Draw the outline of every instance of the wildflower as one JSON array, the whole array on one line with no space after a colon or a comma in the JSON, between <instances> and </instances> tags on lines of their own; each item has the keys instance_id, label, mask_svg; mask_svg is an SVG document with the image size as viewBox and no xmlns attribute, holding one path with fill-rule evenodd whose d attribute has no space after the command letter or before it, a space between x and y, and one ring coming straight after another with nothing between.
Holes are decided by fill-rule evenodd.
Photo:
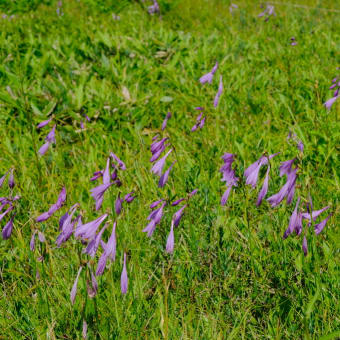
<instances>
[{"instance_id":1,"label":"wildflower","mask_svg":"<svg viewBox=\"0 0 340 340\"><path fill-rule=\"evenodd\" d=\"M102 204L103 200L103 196L106 191L113 183L110 183L106 184L102 184L90 190L91 191L91 195L94 199L96 203L96 210L99 210Z\"/></svg>"},{"instance_id":2,"label":"wildflower","mask_svg":"<svg viewBox=\"0 0 340 340\"><path fill-rule=\"evenodd\" d=\"M166 128L167 122L171 117L171 115L172 117L171 112L168 112L165 119L164 120L162 124L162 128L161 129L162 131Z\"/></svg>"},{"instance_id":3,"label":"wildflower","mask_svg":"<svg viewBox=\"0 0 340 340\"><path fill-rule=\"evenodd\" d=\"M164 150L164 146L165 140L166 142L169 138L165 137L167 138L164 138L159 141L157 141L157 140L152 143L150 147L150 150L153 155L159 151L160 149ZM152 161L150 160L150 162L154 162Z\"/></svg>"},{"instance_id":4,"label":"wildflower","mask_svg":"<svg viewBox=\"0 0 340 340\"><path fill-rule=\"evenodd\" d=\"M42 232L38 231L38 238L41 243L44 243L46 240L45 236Z\"/></svg>"},{"instance_id":5,"label":"wildflower","mask_svg":"<svg viewBox=\"0 0 340 340\"><path fill-rule=\"evenodd\" d=\"M48 119L39 123L37 126L37 129L39 129L43 127L44 127L50 123L53 118L54 117L52 117Z\"/></svg>"},{"instance_id":6,"label":"wildflower","mask_svg":"<svg viewBox=\"0 0 340 340\"><path fill-rule=\"evenodd\" d=\"M132 195L135 193L134 192L133 190L132 192L131 192L127 194L126 194L124 198L125 202L130 203L137 197Z\"/></svg>"},{"instance_id":7,"label":"wildflower","mask_svg":"<svg viewBox=\"0 0 340 340\"><path fill-rule=\"evenodd\" d=\"M123 199L120 198L120 193L119 193L117 198L115 202L115 210L117 215L119 215L120 214L122 209L122 205Z\"/></svg>"},{"instance_id":8,"label":"wildflower","mask_svg":"<svg viewBox=\"0 0 340 340\"><path fill-rule=\"evenodd\" d=\"M124 162L117 157L113 152L110 152L110 155L113 159L114 160L118 163L118 165L122 170L126 170L126 166Z\"/></svg>"},{"instance_id":9,"label":"wildflower","mask_svg":"<svg viewBox=\"0 0 340 340\"><path fill-rule=\"evenodd\" d=\"M291 37L290 40L291 40L291 44L292 46L296 46L297 44L295 37Z\"/></svg>"},{"instance_id":10,"label":"wildflower","mask_svg":"<svg viewBox=\"0 0 340 340\"><path fill-rule=\"evenodd\" d=\"M173 167L176 162L177 161L173 162L170 166L161 176L159 180L158 187L162 188L167 183L170 172L171 171Z\"/></svg>"},{"instance_id":11,"label":"wildflower","mask_svg":"<svg viewBox=\"0 0 340 340\"><path fill-rule=\"evenodd\" d=\"M221 199L221 204L223 207L226 203L230 194L232 186L237 186L237 183L239 179L235 175L235 173L231 166L234 160L234 155L229 153L227 153L222 156L222 158L224 161L224 163L220 169L221 174L222 172L222 177L221 181L222 181L226 182L227 188L227 189L224 193Z\"/></svg>"},{"instance_id":12,"label":"wildflower","mask_svg":"<svg viewBox=\"0 0 340 340\"><path fill-rule=\"evenodd\" d=\"M0 221L11 211L15 208L11 205L10 206L10 207L6 209L4 213L0 214Z\"/></svg>"},{"instance_id":13,"label":"wildflower","mask_svg":"<svg viewBox=\"0 0 340 340\"><path fill-rule=\"evenodd\" d=\"M165 164L165 162L167 158L172 151L172 149L170 149L165 156L164 156L159 160L155 163L151 169L151 172L159 176L159 178L162 174L162 171Z\"/></svg>"},{"instance_id":14,"label":"wildflower","mask_svg":"<svg viewBox=\"0 0 340 340\"><path fill-rule=\"evenodd\" d=\"M155 207L157 206L162 202L165 200L163 199L161 199L156 201L152 203L151 202L150 209L156 208Z\"/></svg>"},{"instance_id":15,"label":"wildflower","mask_svg":"<svg viewBox=\"0 0 340 340\"><path fill-rule=\"evenodd\" d=\"M148 13L151 15L156 14L154 13L159 13L160 11L159 5L157 1L158 0L154 0L153 5L149 6L148 9Z\"/></svg>"},{"instance_id":16,"label":"wildflower","mask_svg":"<svg viewBox=\"0 0 340 340\"><path fill-rule=\"evenodd\" d=\"M77 292L77 287L80 274L82 270L82 266L81 265L78 271L77 275L71 290L70 297L72 305L74 304L75 297Z\"/></svg>"},{"instance_id":17,"label":"wildflower","mask_svg":"<svg viewBox=\"0 0 340 340\"><path fill-rule=\"evenodd\" d=\"M268 165L265 178L263 184L263 185L259 193L258 198L256 204L258 207L261 204L263 199L266 195L268 191L269 178L270 166Z\"/></svg>"},{"instance_id":18,"label":"wildflower","mask_svg":"<svg viewBox=\"0 0 340 340\"><path fill-rule=\"evenodd\" d=\"M338 98L340 96L338 95L334 97L325 102L324 105L328 110L330 110L332 106Z\"/></svg>"},{"instance_id":19,"label":"wildflower","mask_svg":"<svg viewBox=\"0 0 340 340\"><path fill-rule=\"evenodd\" d=\"M268 163L267 157L265 156L261 156L261 158L254 163L252 164L245 170L244 175L246 178L246 183L247 185L251 185L254 189L256 186L260 169L262 166L263 165Z\"/></svg>"},{"instance_id":20,"label":"wildflower","mask_svg":"<svg viewBox=\"0 0 340 340\"><path fill-rule=\"evenodd\" d=\"M77 223L77 227L80 227L82 224L81 220L81 216L78 216L76 219L72 220L74 214L78 206L78 204L74 204L64 216L62 216L59 222L59 229L61 232L58 236L56 240L56 243L59 248L61 246L60 245L68 240L72 234L75 223Z\"/></svg>"},{"instance_id":21,"label":"wildflower","mask_svg":"<svg viewBox=\"0 0 340 340\"><path fill-rule=\"evenodd\" d=\"M128 285L128 279L126 265L126 254L124 251L124 256L123 269L121 275L121 290L122 294L126 294L127 293Z\"/></svg>"},{"instance_id":22,"label":"wildflower","mask_svg":"<svg viewBox=\"0 0 340 340\"><path fill-rule=\"evenodd\" d=\"M4 240L8 239L11 235L13 228L13 223L14 217L15 215L12 216L12 217L7 223L4 227L2 231L2 237Z\"/></svg>"},{"instance_id":23,"label":"wildflower","mask_svg":"<svg viewBox=\"0 0 340 340\"><path fill-rule=\"evenodd\" d=\"M47 151L49 147L50 143L48 142L47 142L41 146L38 152L41 154L39 155L44 155Z\"/></svg>"},{"instance_id":24,"label":"wildflower","mask_svg":"<svg viewBox=\"0 0 340 340\"><path fill-rule=\"evenodd\" d=\"M300 141L297 143L297 147L302 153L304 150L304 143L303 145L302 141Z\"/></svg>"},{"instance_id":25,"label":"wildflower","mask_svg":"<svg viewBox=\"0 0 340 340\"><path fill-rule=\"evenodd\" d=\"M219 102L220 97L222 93L223 89L222 75L220 75L220 80L218 90L214 100L214 107L216 108Z\"/></svg>"},{"instance_id":26,"label":"wildflower","mask_svg":"<svg viewBox=\"0 0 340 340\"><path fill-rule=\"evenodd\" d=\"M102 275L104 271L106 264L108 258L112 259L110 260L115 261L116 251L116 237L115 233L116 229L116 222L114 222L112 232L110 237L106 245L105 246L104 251L100 258L98 262L96 273L96 276Z\"/></svg>"},{"instance_id":27,"label":"wildflower","mask_svg":"<svg viewBox=\"0 0 340 340\"><path fill-rule=\"evenodd\" d=\"M171 225L171 227L170 232L167 239L166 248L166 252L170 254L173 253L174 247L174 223L172 220Z\"/></svg>"},{"instance_id":28,"label":"wildflower","mask_svg":"<svg viewBox=\"0 0 340 340\"><path fill-rule=\"evenodd\" d=\"M209 72L201 77L199 80L201 84L210 83L212 82L213 77L216 72L218 68L218 62L216 62L216 63L210 72Z\"/></svg>"},{"instance_id":29,"label":"wildflower","mask_svg":"<svg viewBox=\"0 0 340 340\"><path fill-rule=\"evenodd\" d=\"M55 131L56 125L54 125L50 132L48 134L45 139L46 142L52 143L56 143L55 135Z\"/></svg>"},{"instance_id":30,"label":"wildflower","mask_svg":"<svg viewBox=\"0 0 340 340\"><path fill-rule=\"evenodd\" d=\"M11 169L10 174L8 181L9 188L13 189L14 185L15 187L14 176L14 169Z\"/></svg>"},{"instance_id":31,"label":"wildflower","mask_svg":"<svg viewBox=\"0 0 340 340\"><path fill-rule=\"evenodd\" d=\"M175 206L176 206L180 203L185 200L185 198L181 198L181 199L176 200L170 205Z\"/></svg>"},{"instance_id":32,"label":"wildflower","mask_svg":"<svg viewBox=\"0 0 340 340\"><path fill-rule=\"evenodd\" d=\"M329 209L329 206L327 206L319 210L315 211L311 212L313 213L308 212L306 213L302 213L302 218L307 219L311 222L311 218L312 218L314 222L318 216L325 211Z\"/></svg>"},{"instance_id":33,"label":"wildflower","mask_svg":"<svg viewBox=\"0 0 340 340\"><path fill-rule=\"evenodd\" d=\"M90 268L91 281L92 289L90 289L89 295L90 297L94 297L97 293L98 289L98 283L95 276Z\"/></svg>"},{"instance_id":34,"label":"wildflower","mask_svg":"<svg viewBox=\"0 0 340 340\"><path fill-rule=\"evenodd\" d=\"M186 203L184 206L179 209L179 210L174 213L173 218L174 226L177 227L178 227L180 221L183 215L183 212L185 208L187 205Z\"/></svg>"},{"instance_id":35,"label":"wildflower","mask_svg":"<svg viewBox=\"0 0 340 340\"><path fill-rule=\"evenodd\" d=\"M34 251L35 247L35 239L36 231L35 229L31 237L30 242L30 250L33 251Z\"/></svg>"},{"instance_id":36,"label":"wildflower","mask_svg":"<svg viewBox=\"0 0 340 340\"><path fill-rule=\"evenodd\" d=\"M276 16L276 15L274 11L274 6L270 5L267 5L266 9L257 16L260 17L261 17L266 15L267 13L267 18L266 16L265 21L268 21L270 16L272 15Z\"/></svg>"},{"instance_id":37,"label":"wildflower","mask_svg":"<svg viewBox=\"0 0 340 340\"><path fill-rule=\"evenodd\" d=\"M327 222L331 216L333 214L329 214L326 218L319 223L314 226L314 230L317 236L318 235L319 235L324 228Z\"/></svg>"},{"instance_id":38,"label":"wildflower","mask_svg":"<svg viewBox=\"0 0 340 340\"><path fill-rule=\"evenodd\" d=\"M105 214L92 221L82 225L78 226L75 231L75 237L80 237L83 239L90 239L94 238L95 235L97 230L101 223L105 220L108 215L109 214Z\"/></svg>"},{"instance_id":39,"label":"wildflower","mask_svg":"<svg viewBox=\"0 0 340 340\"><path fill-rule=\"evenodd\" d=\"M110 158L107 158L107 162L106 167L103 173L103 184L107 184L106 185L110 183L110 173L109 169L110 165Z\"/></svg>"},{"instance_id":40,"label":"wildflower","mask_svg":"<svg viewBox=\"0 0 340 340\"><path fill-rule=\"evenodd\" d=\"M193 191L189 193L189 198L195 195L198 191L198 189L194 189Z\"/></svg>"},{"instance_id":41,"label":"wildflower","mask_svg":"<svg viewBox=\"0 0 340 340\"><path fill-rule=\"evenodd\" d=\"M300 201L300 197L298 197L296 205L294 210L290 218L289 225L285 232L283 236L283 239L285 239L295 230L296 226L298 223L298 208Z\"/></svg>"},{"instance_id":42,"label":"wildflower","mask_svg":"<svg viewBox=\"0 0 340 340\"><path fill-rule=\"evenodd\" d=\"M0 188L1 188L5 180L8 173L8 170L0 179Z\"/></svg>"},{"instance_id":43,"label":"wildflower","mask_svg":"<svg viewBox=\"0 0 340 340\"><path fill-rule=\"evenodd\" d=\"M302 246L303 251L305 256L307 256L308 252L308 249L306 236L304 236Z\"/></svg>"},{"instance_id":44,"label":"wildflower","mask_svg":"<svg viewBox=\"0 0 340 340\"><path fill-rule=\"evenodd\" d=\"M95 255L99 246L101 238L103 233L107 227L107 223L100 231L88 244L85 250L83 250L83 253L85 253L89 255L93 258Z\"/></svg>"},{"instance_id":45,"label":"wildflower","mask_svg":"<svg viewBox=\"0 0 340 340\"><path fill-rule=\"evenodd\" d=\"M93 177L89 180L91 181L94 181L103 176L104 171L97 171L93 173Z\"/></svg>"},{"instance_id":46,"label":"wildflower","mask_svg":"<svg viewBox=\"0 0 340 340\"><path fill-rule=\"evenodd\" d=\"M234 12L233 11L233 9L237 9L239 7L235 4L231 3L230 7L229 8L230 13Z\"/></svg>"},{"instance_id":47,"label":"wildflower","mask_svg":"<svg viewBox=\"0 0 340 340\"><path fill-rule=\"evenodd\" d=\"M87 338L87 324L85 320L83 320L82 336L83 339L86 340Z\"/></svg>"},{"instance_id":48,"label":"wildflower","mask_svg":"<svg viewBox=\"0 0 340 340\"><path fill-rule=\"evenodd\" d=\"M162 203L161 207L153 211L152 212L148 217L148 218L146 219L150 221L148 225L143 230L143 232L147 232L147 236L150 237L151 237L156 227L160 222L163 215L163 211L164 207L166 204L166 202L165 202L163 203Z\"/></svg>"}]
</instances>

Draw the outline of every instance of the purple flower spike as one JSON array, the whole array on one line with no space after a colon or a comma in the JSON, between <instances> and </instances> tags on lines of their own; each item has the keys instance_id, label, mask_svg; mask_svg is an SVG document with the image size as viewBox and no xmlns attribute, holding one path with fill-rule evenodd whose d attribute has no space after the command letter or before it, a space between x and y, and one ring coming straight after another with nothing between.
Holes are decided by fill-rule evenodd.
<instances>
[{"instance_id":1,"label":"purple flower spike","mask_svg":"<svg viewBox=\"0 0 340 340\"><path fill-rule=\"evenodd\" d=\"M41 222L45 221L49 219L51 215L50 216L49 212L45 212L36 218L36 222Z\"/></svg>"},{"instance_id":2,"label":"purple flower spike","mask_svg":"<svg viewBox=\"0 0 340 340\"><path fill-rule=\"evenodd\" d=\"M34 251L35 247L35 239L36 231L35 229L31 237L30 242L30 250L33 251Z\"/></svg>"},{"instance_id":3,"label":"purple flower spike","mask_svg":"<svg viewBox=\"0 0 340 340\"><path fill-rule=\"evenodd\" d=\"M280 177L281 177L285 174L288 175L292 170L292 166L296 158L291 159L293 160L289 160L287 161L281 162L281 164L279 168L280 173Z\"/></svg>"},{"instance_id":4,"label":"purple flower spike","mask_svg":"<svg viewBox=\"0 0 340 340\"><path fill-rule=\"evenodd\" d=\"M165 187L163 186L167 183L170 172L171 171L173 167L176 162L176 161L172 163L168 169L168 170L165 171L161 176L159 180L158 187L160 188Z\"/></svg>"},{"instance_id":5,"label":"purple flower spike","mask_svg":"<svg viewBox=\"0 0 340 340\"><path fill-rule=\"evenodd\" d=\"M172 117L171 112L168 112L165 119L164 120L162 124L162 129L161 127L162 132L166 127L167 125L167 121L171 118L171 115Z\"/></svg>"},{"instance_id":6,"label":"purple flower spike","mask_svg":"<svg viewBox=\"0 0 340 340\"><path fill-rule=\"evenodd\" d=\"M110 152L110 156L117 162L119 166L122 170L126 170L126 166L124 162L117 157L113 152Z\"/></svg>"},{"instance_id":7,"label":"purple flower spike","mask_svg":"<svg viewBox=\"0 0 340 340\"><path fill-rule=\"evenodd\" d=\"M209 83L211 83L214 75L217 70L218 66L218 62L216 62L216 63L211 71L201 77L199 80L201 84L204 84L208 82Z\"/></svg>"},{"instance_id":8,"label":"purple flower spike","mask_svg":"<svg viewBox=\"0 0 340 340\"><path fill-rule=\"evenodd\" d=\"M322 213L328 209L329 209L329 206L327 206L319 210L315 211L312 212L312 216L314 222L318 216ZM311 223L311 214L309 213L302 213L302 218L304 219L308 219Z\"/></svg>"},{"instance_id":9,"label":"purple flower spike","mask_svg":"<svg viewBox=\"0 0 340 340\"><path fill-rule=\"evenodd\" d=\"M14 176L14 169L11 169L10 174L8 181L9 188L13 189L14 185L15 187Z\"/></svg>"},{"instance_id":10,"label":"purple flower spike","mask_svg":"<svg viewBox=\"0 0 340 340\"><path fill-rule=\"evenodd\" d=\"M98 171L94 172L93 176L90 180L90 181L94 181L103 176L103 171Z\"/></svg>"},{"instance_id":11,"label":"purple flower spike","mask_svg":"<svg viewBox=\"0 0 340 340\"><path fill-rule=\"evenodd\" d=\"M96 203L96 210L99 210L102 204L103 200L103 196L106 191L113 183L110 183L106 184L102 184L90 190L91 191L91 195L94 199Z\"/></svg>"},{"instance_id":12,"label":"purple flower spike","mask_svg":"<svg viewBox=\"0 0 340 340\"><path fill-rule=\"evenodd\" d=\"M49 147L50 143L48 142L47 142L41 146L38 152L39 152L40 155L44 155L47 151Z\"/></svg>"},{"instance_id":13,"label":"purple flower spike","mask_svg":"<svg viewBox=\"0 0 340 340\"><path fill-rule=\"evenodd\" d=\"M106 167L103 173L103 184L107 184L106 185L110 183L110 158L107 158L107 162Z\"/></svg>"},{"instance_id":14,"label":"purple flower spike","mask_svg":"<svg viewBox=\"0 0 340 340\"><path fill-rule=\"evenodd\" d=\"M222 94L223 88L222 75L220 75L220 80L218 90L214 100L214 107L216 108L218 105L220 97Z\"/></svg>"},{"instance_id":15,"label":"purple flower spike","mask_svg":"<svg viewBox=\"0 0 340 340\"><path fill-rule=\"evenodd\" d=\"M82 225L78 226L77 227L75 231L75 237L80 237L83 239L93 239L95 236L97 230L101 223L105 220L108 215L109 214L105 214L92 221Z\"/></svg>"},{"instance_id":16,"label":"purple flower spike","mask_svg":"<svg viewBox=\"0 0 340 340\"><path fill-rule=\"evenodd\" d=\"M13 229L13 225L14 215L13 215L9 222L5 225L2 231L2 237L4 240L8 239L11 235Z\"/></svg>"},{"instance_id":17,"label":"purple flower spike","mask_svg":"<svg viewBox=\"0 0 340 340\"><path fill-rule=\"evenodd\" d=\"M115 202L115 210L117 215L119 215L120 214L122 209L122 205L123 199L120 198L120 193L119 193L117 198Z\"/></svg>"},{"instance_id":18,"label":"purple flower spike","mask_svg":"<svg viewBox=\"0 0 340 340\"><path fill-rule=\"evenodd\" d=\"M152 143L150 147L150 150L152 154L154 154L161 149L164 145L165 141L166 141L170 138L165 137L167 138L164 138L158 141L157 140Z\"/></svg>"},{"instance_id":19,"label":"purple flower spike","mask_svg":"<svg viewBox=\"0 0 340 340\"><path fill-rule=\"evenodd\" d=\"M5 210L5 212L0 215L0 221L11 211L15 208L11 205L10 207Z\"/></svg>"},{"instance_id":20,"label":"purple flower spike","mask_svg":"<svg viewBox=\"0 0 340 340\"><path fill-rule=\"evenodd\" d=\"M5 180L8 173L8 170L0 179L0 188L1 188Z\"/></svg>"},{"instance_id":21,"label":"purple flower spike","mask_svg":"<svg viewBox=\"0 0 340 340\"><path fill-rule=\"evenodd\" d=\"M37 129L39 129L43 127L44 127L50 123L53 118L52 116L50 119L40 122L37 126Z\"/></svg>"},{"instance_id":22,"label":"purple flower spike","mask_svg":"<svg viewBox=\"0 0 340 340\"><path fill-rule=\"evenodd\" d=\"M246 178L246 183L247 185L251 185L254 189L256 186L260 169L262 166L263 165L268 163L267 157L266 156L262 156L261 158L254 163L252 164L245 170L244 175Z\"/></svg>"},{"instance_id":23,"label":"purple flower spike","mask_svg":"<svg viewBox=\"0 0 340 340\"><path fill-rule=\"evenodd\" d=\"M127 203L131 203L136 197L137 196L133 196L134 192L134 191L131 192L125 195L124 199Z\"/></svg>"},{"instance_id":24,"label":"purple flower spike","mask_svg":"<svg viewBox=\"0 0 340 340\"><path fill-rule=\"evenodd\" d=\"M59 223L61 233L57 236L56 243L58 247L69 239L73 232L74 226L77 222L77 228L79 228L82 224L81 216L79 215L76 219L72 220L74 214L78 206L78 204L76 204L70 208L67 214L64 215L61 219L66 218L62 221L62 225L60 219Z\"/></svg>"},{"instance_id":25,"label":"purple flower spike","mask_svg":"<svg viewBox=\"0 0 340 340\"><path fill-rule=\"evenodd\" d=\"M189 198L195 195L198 191L198 189L194 189L193 191L189 193Z\"/></svg>"},{"instance_id":26,"label":"purple flower spike","mask_svg":"<svg viewBox=\"0 0 340 340\"><path fill-rule=\"evenodd\" d=\"M103 233L107 227L107 223L94 238L88 244L88 245L84 251L83 249L83 253L85 253L89 255L93 258L95 255L99 246L101 239Z\"/></svg>"},{"instance_id":27,"label":"purple flower spike","mask_svg":"<svg viewBox=\"0 0 340 340\"><path fill-rule=\"evenodd\" d=\"M175 200L174 203L173 201L171 205L174 206L176 206L180 203L186 199L184 198L180 198L182 199Z\"/></svg>"},{"instance_id":28,"label":"purple flower spike","mask_svg":"<svg viewBox=\"0 0 340 340\"><path fill-rule=\"evenodd\" d=\"M116 229L116 222L114 222L112 232L110 237L105 247L104 251L99 260L96 272L96 276L102 275L105 269L106 263L108 258L109 258L113 261L115 261L116 251L116 237L115 233Z\"/></svg>"},{"instance_id":29,"label":"purple flower spike","mask_svg":"<svg viewBox=\"0 0 340 340\"><path fill-rule=\"evenodd\" d=\"M264 180L263 185L259 193L258 198L256 204L258 206L260 206L262 202L262 201L266 195L268 190L269 178L270 167L269 164L266 173L266 175Z\"/></svg>"},{"instance_id":30,"label":"purple flower spike","mask_svg":"<svg viewBox=\"0 0 340 340\"><path fill-rule=\"evenodd\" d=\"M304 150L304 143L303 145L302 141L300 141L297 143L297 147L302 153Z\"/></svg>"},{"instance_id":31,"label":"purple flower spike","mask_svg":"<svg viewBox=\"0 0 340 340\"><path fill-rule=\"evenodd\" d=\"M300 197L298 197L295 208L290 218L289 225L285 232L283 236L283 239L286 239L296 228L297 223L298 225L298 208L300 201Z\"/></svg>"},{"instance_id":32,"label":"purple flower spike","mask_svg":"<svg viewBox=\"0 0 340 340\"><path fill-rule=\"evenodd\" d=\"M56 125L54 125L50 132L48 134L45 139L46 142L52 143L56 143L55 134Z\"/></svg>"},{"instance_id":33,"label":"purple flower spike","mask_svg":"<svg viewBox=\"0 0 340 340\"><path fill-rule=\"evenodd\" d=\"M122 294L126 294L128 289L128 280L126 264L126 254L124 251L124 256L123 269L121 275L121 290Z\"/></svg>"},{"instance_id":34,"label":"purple flower spike","mask_svg":"<svg viewBox=\"0 0 340 340\"><path fill-rule=\"evenodd\" d=\"M151 237L155 229L157 224L159 224L163 215L163 211L164 207L166 204L166 202L163 202L163 203L160 208L159 208L155 210L149 215L147 219L150 221L146 228L143 229L143 232L147 232L147 236L150 237Z\"/></svg>"},{"instance_id":35,"label":"purple flower spike","mask_svg":"<svg viewBox=\"0 0 340 340\"><path fill-rule=\"evenodd\" d=\"M161 199L156 201L152 203L151 202L150 209L156 208L155 207L157 206L162 202L165 200L163 199Z\"/></svg>"},{"instance_id":36,"label":"purple flower spike","mask_svg":"<svg viewBox=\"0 0 340 340\"><path fill-rule=\"evenodd\" d=\"M302 246L303 251L305 256L307 256L308 252L308 248L306 236L304 236Z\"/></svg>"},{"instance_id":37,"label":"purple flower spike","mask_svg":"<svg viewBox=\"0 0 340 340\"><path fill-rule=\"evenodd\" d=\"M332 215L333 214L329 214L326 218L319 223L314 226L314 230L317 236L318 235L319 235L324 228L327 222Z\"/></svg>"},{"instance_id":38,"label":"purple flower spike","mask_svg":"<svg viewBox=\"0 0 340 340\"><path fill-rule=\"evenodd\" d=\"M170 254L172 254L174 249L174 224L172 220L170 232L167 239L166 248L166 252Z\"/></svg>"},{"instance_id":39,"label":"purple flower spike","mask_svg":"<svg viewBox=\"0 0 340 340\"><path fill-rule=\"evenodd\" d=\"M335 102L339 96L338 95L334 97L325 102L324 105L328 111L329 110L330 110L332 106Z\"/></svg>"},{"instance_id":40,"label":"purple flower spike","mask_svg":"<svg viewBox=\"0 0 340 340\"><path fill-rule=\"evenodd\" d=\"M183 215L183 212L187 205L186 203L184 206L179 209L179 210L174 213L172 220L173 220L175 228L176 226L177 228Z\"/></svg>"},{"instance_id":41,"label":"purple flower spike","mask_svg":"<svg viewBox=\"0 0 340 340\"><path fill-rule=\"evenodd\" d=\"M224 206L226 204L230 194L232 186L229 186L225 192L224 193L221 199L221 206Z\"/></svg>"},{"instance_id":42,"label":"purple flower spike","mask_svg":"<svg viewBox=\"0 0 340 340\"><path fill-rule=\"evenodd\" d=\"M167 158L172 151L172 149L170 149L165 156L164 156L159 160L155 163L151 169L151 172L159 176L159 178L162 174L162 171L165 164L165 162Z\"/></svg>"},{"instance_id":43,"label":"purple flower spike","mask_svg":"<svg viewBox=\"0 0 340 340\"><path fill-rule=\"evenodd\" d=\"M82 267L80 267L78 271L77 275L71 290L70 297L72 305L74 304L75 296L76 298L77 288L78 282L81 271L82 271Z\"/></svg>"},{"instance_id":44,"label":"purple flower spike","mask_svg":"<svg viewBox=\"0 0 340 340\"><path fill-rule=\"evenodd\" d=\"M162 144L160 148L154 153L153 154L151 158L150 157L150 161L151 163L157 160L165 149L169 144L166 145Z\"/></svg>"}]
</instances>

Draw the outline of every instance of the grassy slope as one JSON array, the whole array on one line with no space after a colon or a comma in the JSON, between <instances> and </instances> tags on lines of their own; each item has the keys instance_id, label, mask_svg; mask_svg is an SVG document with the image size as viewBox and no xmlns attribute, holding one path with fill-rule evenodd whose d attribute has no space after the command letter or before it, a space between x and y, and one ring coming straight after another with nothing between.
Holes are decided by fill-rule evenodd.
<instances>
[{"instance_id":1,"label":"grassy slope","mask_svg":"<svg viewBox=\"0 0 340 340\"><path fill-rule=\"evenodd\" d=\"M223 1L179 1L163 12L162 20L148 15L142 5L121 2L111 10L120 14L121 21L112 20L111 11L101 11L88 1L68 1L62 19L55 15L56 3L39 5L35 11L18 11L12 21L1 20L0 47L0 174L14 165L17 185L13 192L22 195L12 237L7 241L0 240L1 289L0 312L0 333L3 338L75 339L81 337L81 327L84 314L89 326L89 338L111 339L154 338L177 339L267 338L272 339L316 339L340 329L339 311L339 241L337 208L339 197L339 102L328 114L321 104L332 95L328 88L339 64L339 13L282 6L276 6L277 16L266 22L256 17L260 9L251 1L242 4L232 17ZM110 149L126 162L128 169L123 175L122 193L134 188L139 196L118 218L117 239L117 259L99 279L99 293L95 299L86 298L85 285L81 279L75 305L70 305L69 294L80 263L79 254L82 246L72 238L60 250L55 247L58 218L66 208L44 223L37 225L33 220L54 202L61 187L65 185L68 192L68 206L79 201L87 222L97 217L89 190L94 185L88 181L93 171L103 168ZM322 233L317 237L308 230L309 256L303 257L300 238L281 239L294 206L283 204L273 210L266 202L259 209L254 206L258 191L240 184L231 196L226 207L218 206L224 187L220 179L221 155L226 152L237 153L236 170L238 176L265 151L282 153L274 159L269 194L276 193L285 181L278 176L279 162L296 156L296 146L286 142L289 129L294 130L305 145L298 182L298 194L307 199L309 191L316 209L329 204L335 213ZM166 215L151 241L141 232L149 212L148 204L160 197L178 198L197 187L200 191L192 201L175 235L175 251L173 256L166 255L164 249L173 207L166 208ZM156 179L149 172L149 145L154 132L158 131L166 111L174 112L166 131L176 149L177 163L166 187L158 190ZM34 150L40 147L48 128L39 133L33 128L55 104L54 112L57 122L57 145L43 157L37 159ZM197 79L212 67L216 59L220 62L219 72L224 78L224 92L217 110L213 108L212 101L218 87L217 76L211 86L201 86ZM119 283L124 248L128 253L129 294L122 298ZM193 134L189 131L196 117L195 106L205 106L208 118L204 129ZM34 227L46 232L47 244L39 245L33 255L29 250L29 240ZM111 213L118 190L111 187L101 210ZM78 128L84 111L93 119L82 133ZM320 6L339 10L334 2L321 2ZM131 99L126 101L122 93L123 86L128 89ZM296 36L299 45L290 47L290 36ZM45 257L43 264L36 260L42 253ZM9 194L4 186L0 196ZM6 89L7 85L12 89L12 97ZM36 268L41 278L36 280Z\"/></svg>"}]
</instances>

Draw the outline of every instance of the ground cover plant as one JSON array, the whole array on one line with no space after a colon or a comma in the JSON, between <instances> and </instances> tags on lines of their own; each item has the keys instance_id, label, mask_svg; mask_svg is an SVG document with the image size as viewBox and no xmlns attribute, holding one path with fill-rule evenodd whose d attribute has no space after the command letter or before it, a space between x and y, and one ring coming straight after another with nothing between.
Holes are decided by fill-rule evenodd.
<instances>
[{"instance_id":1,"label":"ground cover plant","mask_svg":"<svg viewBox=\"0 0 340 340\"><path fill-rule=\"evenodd\" d=\"M0 219L2 235L0 239L0 339L318 339L340 339L339 235L338 231L339 169L340 5L333 1L312 1L260 3L253 1L230 2L213 0L152 1L38 0L34 1L0 1Z\"/></svg>"}]
</instances>

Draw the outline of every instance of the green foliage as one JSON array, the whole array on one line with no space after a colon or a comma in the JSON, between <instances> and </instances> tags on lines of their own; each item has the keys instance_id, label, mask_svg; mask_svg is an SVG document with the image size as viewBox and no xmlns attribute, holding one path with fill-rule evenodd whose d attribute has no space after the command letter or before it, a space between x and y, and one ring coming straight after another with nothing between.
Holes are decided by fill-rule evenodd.
<instances>
[{"instance_id":1,"label":"green foliage","mask_svg":"<svg viewBox=\"0 0 340 340\"><path fill-rule=\"evenodd\" d=\"M261 10L253 1L244 1L230 14L228 1L204 0L160 1L161 16L147 14L147 7L153 2L75 0L63 1L61 17L56 14L57 1L0 1L0 11L16 17L0 20L0 176L14 166L16 185L12 193L22 196L17 203L13 234L9 240L0 240L0 339L80 339L83 320L87 320L90 339L335 339L339 337L340 286L338 212L340 178L339 145L339 100L328 113L322 104L331 97L330 82L337 74L340 24L337 2L300 1L301 6L308 5L314 8L294 7L284 4L275 6L277 15L266 22L257 16ZM320 235L316 236L311 228L305 228L310 253L305 258L301 249L302 237L282 238L295 204L273 208L265 201L258 209L255 205L259 187L254 190L240 182L224 208L219 204L224 188L219 171L225 151L236 154L235 171L241 179L244 169L266 152L281 154L273 159L268 196L276 193L285 181L278 174L280 162L298 156L299 171L297 193L305 204L310 193L315 210L330 204L333 215ZM123 208L123 213L117 219L117 257L98 279L99 291L95 298L88 297L85 286L90 272L84 267L79 283L75 304L71 305L70 292L79 267L86 259L95 271L98 258L90 259L81 253L83 245L73 237L58 249L54 243L58 235L58 219L77 201L86 223L106 212L110 214L110 224L104 235L105 241L109 237L115 216L114 203L119 191L123 195L132 190L136 191L138 199ZM191 200L175 233L175 250L172 257L164 251L172 215L177 207L166 206L164 218L150 240L140 231L146 226L150 203L160 198L177 199L196 188L200 191ZM150 143L168 111L174 113L165 132L175 149L172 158L178 160L164 189L157 188L157 178L150 173ZM96 185L88 180L93 172L104 168L110 150L126 162L128 170L121 175L122 188L112 187L105 195L103 206L97 213L89 190ZM51 115L57 124L57 143L41 158L37 153L50 127L37 130L34 126ZM46 222L36 223L35 218L54 203L62 186L67 186L67 204ZM120 295L120 280L124 250L128 255L129 290L126 296ZM212 84L200 85L198 78L211 69L217 59L221 64ZM197 115L196 106L204 106L207 119L204 129L191 133ZM28 247L33 230L43 231L48 241L36 244L34 253ZM224 91L218 107L214 109L212 102L217 90L219 73L223 75ZM305 144L304 154L298 153L295 143L286 139L289 129ZM0 190L0 197L11 194L6 182ZM289 45L292 35L297 39L297 46ZM84 120L84 113L91 117L91 123ZM114 20L112 13L119 14L121 20ZM79 127L83 120L86 130Z\"/></svg>"}]
</instances>

